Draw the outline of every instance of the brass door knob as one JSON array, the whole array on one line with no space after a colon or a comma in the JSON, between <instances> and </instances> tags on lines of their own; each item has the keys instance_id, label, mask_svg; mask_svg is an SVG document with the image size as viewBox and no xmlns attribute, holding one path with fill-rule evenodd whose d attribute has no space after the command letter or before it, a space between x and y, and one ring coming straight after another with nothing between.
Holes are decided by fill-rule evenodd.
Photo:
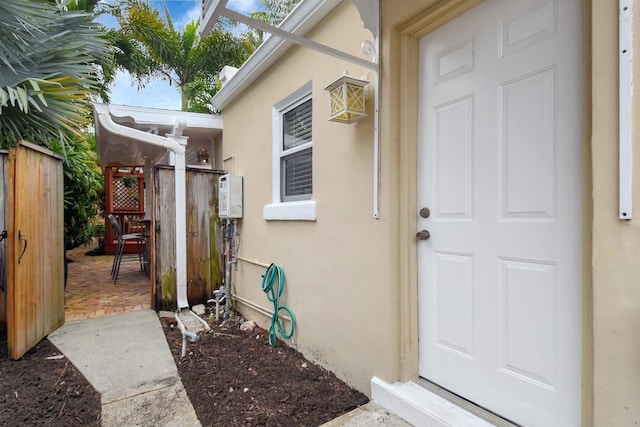
<instances>
[{"instance_id":1,"label":"brass door knob","mask_svg":"<svg viewBox=\"0 0 640 427\"><path fill-rule=\"evenodd\" d=\"M416 234L417 240L428 240L431 236L430 232L426 230L421 230Z\"/></svg>"},{"instance_id":2,"label":"brass door knob","mask_svg":"<svg viewBox=\"0 0 640 427\"><path fill-rule=\"evenodd\" d=\"M422 218L428 218L430 215L430 209L426 207L420 209L419 214Z\"/></svg>"}]
</instances>

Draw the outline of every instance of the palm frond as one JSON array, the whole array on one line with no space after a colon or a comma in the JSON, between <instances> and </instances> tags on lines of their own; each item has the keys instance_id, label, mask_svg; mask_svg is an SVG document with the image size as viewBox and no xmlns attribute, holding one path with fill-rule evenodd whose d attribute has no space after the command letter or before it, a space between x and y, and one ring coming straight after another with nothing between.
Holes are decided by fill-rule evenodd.
<instances>
[{"instance_id":1,"label":"palm frond","mask_svg":"<svg viewBox=\"0 0 640 427\"><path fill-rule=\"evenodd\" d=\"M96 62L108 59L109 49L98 27L92 23L93 15L89 13L68 11L46 2L35 0L3 0L0 4L0 37L8 42L0 44L0 145L7 146L24 137L43 145L65 133L76 133L86 127L90 110L89 97L98 91L100 84Z\"/></svg>"}]
</instances>

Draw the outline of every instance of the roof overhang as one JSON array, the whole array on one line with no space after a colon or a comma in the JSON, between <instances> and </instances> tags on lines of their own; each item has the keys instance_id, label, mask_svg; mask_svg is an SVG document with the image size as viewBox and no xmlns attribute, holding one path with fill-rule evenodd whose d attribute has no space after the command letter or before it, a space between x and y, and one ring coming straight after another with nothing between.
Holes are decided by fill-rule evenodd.
<instances>
[{"instance_id":1,"label":"roof overhang","mask_svg":"<svg viewBox=\"0 0 640 427\"><path fill-rule=\"evenodd\" d=\"M190 142L207 144L211 142L222 133L222 118L217 115L127 106L93 103L96 141L100 163L104 166L110 163L117 163L127 165L151 165L167 162L168 153L184 154L185 148L167 136L181 136L188 137Z\"/></svg>"},{"instance_id":2,"label":"roof overhang","mask_svg":"<svg viewBox=\"0 0 640 427\"><path fill-rule=\"evenodd\" d=\"M275 36L271 36L261 45L228 82L212 99L212 104L216 110L222 110L247 88L263 73L267 70L293 46L294 42ZM343 0L305 0L300 2L281 24L278 28L292 34L302 36L312 29L326 17ZM202 23L211 28L222 11L217 2L215 7L211 8L212 12L216 8L216 13L209 16L210 21Z\"/></svg>"}]
</instances>

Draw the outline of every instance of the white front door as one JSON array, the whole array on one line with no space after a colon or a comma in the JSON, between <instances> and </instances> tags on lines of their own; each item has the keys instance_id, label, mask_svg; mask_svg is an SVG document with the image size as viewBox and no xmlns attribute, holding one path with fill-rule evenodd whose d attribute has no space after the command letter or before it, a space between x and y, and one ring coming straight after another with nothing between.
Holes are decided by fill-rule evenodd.
<instances>
[{"instance_id":1,"label":"white front door","mask_svg":"<svg viewBox=\"0 0 640 427\"><path fill-rule=\"evenodd\" d=\"M526 426L579 426L581 407L581 341L582 119L582 13L580 0L488 0L420 39L418 208L430 208L430 216L418 219L418 230L429 230L431 238L418 241L419 321L419 373L423 377L499 415Z\"/></svg>"}]
</instances>

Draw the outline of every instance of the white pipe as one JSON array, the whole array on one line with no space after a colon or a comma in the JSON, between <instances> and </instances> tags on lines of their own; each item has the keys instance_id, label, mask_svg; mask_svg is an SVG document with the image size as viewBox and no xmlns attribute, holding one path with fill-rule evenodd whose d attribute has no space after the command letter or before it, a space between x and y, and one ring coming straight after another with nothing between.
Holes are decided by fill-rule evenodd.
<instances>
[{"instance_id":1,"label":"white pipe","mask_svg":"<svg viewBox=\"0 0 640 427\"><path fill-rule=\"evenodd\" d=\"M145 165L144 170L144 179L145 187L144 196L145 216L145 220L151 220L152 203L151 202L152 193L151 189L152 183L152 169L149 165Z\"/></svg>"},{"instance_id":2,"label":"white pipe","mask_svg":"<svg viewBox=\"0 0 640 427\"><path fill-rule=\"evenodd\" d=\"M632 138L633 116L632 110L633 92L633 43L632 0L619 0L619 121L619 219L632 220L633 168Z\"/></svg>"},{"instance_id":3,"label":"white pipe","mask_svg":"<svg viewBox=\"0 0 640 427\"><path fill-rule=\"evenodd\" d=\"M226 299L225 294L225 289L223 285L219 289L213 292L215 298L207 300L207 303L211 303L214 302L215 304L216 310L215 315L216 321L218 321L219 319L220 310L219 312L221 302ZM225 278L226 276L226 270L225 272Z\"/></svg>"},{"instance_id":4,"label":"white pipe","mask_svg":"<svg viewBox=\"0 0 640 427\"><path fill-rule=\"evenodd\" d=\"M381 71L379 55L380 55L380 39L381 17L380 2L378 2L378 12L377 16L378 20L377 24L378 31L374 34L375 40L375 56L374 61L378 66L375 71L376 79L375 87L374 110L374 168L373 172L374 176L373 205L373 217L378 220L380 216L380 144L379 121L379 106L381 94Z\"/></svg>"},{"instance_id":5,"label":"white pipe","mask_svg":"<svg viewBox=\"0 0 640 427\"><path fill-rule=\"evenodd\" d=\"M381 80L379 71L375 73L376 77L376 81L374 105L374 148L373 183L373 217L378 220L380 216L379 208L380 200L380 147L379 124L379 115L380 83Z\"/></svg>"},{"instance_id":6,"label":"white pipe","mask_svg":"<svg viewBox=\"0 0 640 427\"><path fill-rule=\"evenodd\" d=\"M244 257L238 256L237 259L244 262L258 266L265 267L263 268L267 268L271 265L269 264L263 263L258 261L252 260Z\"/></svg>"},{"instance_id":7,"label":"white pipe","mask_svg":"<svg viewBox=\"0 0 640 427\"><path fill-rule=\"evenodd\" d=\"M186 227L186 187L185 150L183 149L181 153L175 153L175 195L174 199L175 205L175 225L176 271L176 281L177 301L178 309L188 308L189 304L187 296L187 282L186 265L187 251L186 236L187 232ZM186 148L187 137L179 135L167 135L167 138Z\"/></svg>"},{"instance_id":8,"label":"white pipe","mask_svg":"<svg viewBox=\"0 0 640 427\"><path fill-rule=\"evenodd\" d=\"M189 338L192 342L196 342L198 339L198 334L187 330L177 314L176 314L175 318L178 325L178 327L182 334L182 349L181 356L182 358L186 357L187 338Z\"/></svg>"},{"instance_id":9,"label":"white pipe","mask_svg":"<svg viewBox=\"0 0 640 427\"><path fill-rule=\"evenodd\" d=\"M242 304L254 310L255 311L260 313L270 318L273 316L273 311L259 305L247 299L234 295L233 299ZM291 323L291 317L284 315L279 315L278 317Z\"/></svg>"}]
</instances>

